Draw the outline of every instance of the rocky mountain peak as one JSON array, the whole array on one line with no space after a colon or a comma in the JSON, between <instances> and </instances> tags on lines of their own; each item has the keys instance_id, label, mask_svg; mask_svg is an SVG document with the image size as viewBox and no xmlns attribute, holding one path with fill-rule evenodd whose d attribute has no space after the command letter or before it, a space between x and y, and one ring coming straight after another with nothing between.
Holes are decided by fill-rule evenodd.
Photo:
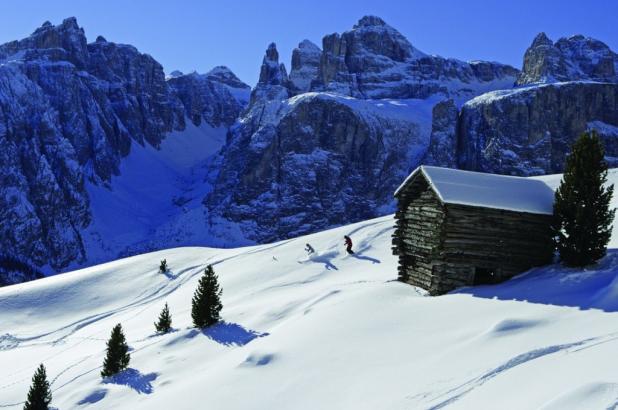
<instances>
[{"instance_id":1,"label":"rocky mountain peak","mask_svg":"<svg viewBox=\"0 0 618 410\"><path fill-rule=\"evenodd\" d=\"M289 76L293 93L296 94L309 91L313 80L317 78L322 51L319 47L309 40L303 40L292 52L291 70Z\"/></svg>"},{"instance_id":2,"label":"rocky mountain peak","mask_svg":"<svg viewBox=\"0 0 618 410\"><path fill-rule=\"evenodd\" d=\"M278 62L279 58L279 55L276 47L276 43L272 42L274 43L270 43L266 51L265 58L271 61Z\"/></svg>"},{"instance_id":3,"label":"rocky mountain peak","mask_svg":"<svg viewBox=\"0 0 618 410\"><path fill-rule=\"evenodd\" d=\"M108 41L102 36L100 35L96 38L95 42L99 43L106 42Z\"/></svg>"},{"instance_id":4,"label":"rocky mountain peak","mask_svg":"<svg viewBox=\"0 0 618 410\"><path fill-rule=\"evenodd\" d=\"M317 76L311 87L311 91L329 91L361 98L426 98L432 94L441 93L456 98L465 99L478 94L480 90L492 89L496 87L511 87L519 72L512 67L492 62L476 62L472 64L457 60L428 55L417 49L398 31L377 16L364 16L352 29L340 34L335 33L325 36L322 43L323 48Z\"/></svg>"},{"instance_id":5,"label":"rocky mountain peak","mask_svg":"<svg viewBox=\"0 0 618 410\"><path fill-rule=\"evenodd\" d=\"M355 29L363 27L388 26L384 20L377 16L370 15L366 15L361 18L353 27Z\"/></svg>"},{"instance_id":6,"label":"rocky mountain peak","mask_svg":"<svg viewBox=\"0 0 618 410\"><path fill-rule=\"evenodd\" d=\"M523 69L517 81L518 85L584 80L608 82L618 82L618 56L604 43L598 40L578 34L567 38L562 38L554 43L543 33L539 33L535 38L525 54Z\"/></svg>"},{"instance_id":7,"label":"rocky mountain peak","mask_svg":"<svg viewBox=\"0 0 618 410\"><path fill-rule=\"evenodd\" d=\"M540 32L534 39L532 43L531 47L549 46L553 46L553 44L552 40L548 38L546 34L544 32Z\"/></svg>"},{"instance_id":8,"label":"rocky mountain peak","mask_svg":"<svg viewBox=\"0 0 618 410\"><path fill-rule=\"evenodd\" d=\"M250 86L249 86L243 82L233 73L231 69L226 66L216 66L207 73L205 74L210 80L219 82L235 88L250 89Z\"/></svg>"},{"instance_id":9,"label":"rocky mountain peak","mask_svg":"<svg viewBox=\"0 0 618 410\"><path fill-rule=\"evenodd\" d=\"M271 43L268 47L264 56L260 71L259 84L270 85L283 85L287 80L287 73L284 65L279 63L279 55L275 43Z\"/></svg>"},{"instance_id":10,"label":"rocky mountain peak","mask_svg":"<svg viewBox=\"0 0 618 410\"><path fill-rule=\"evenodd\" d=\"M51 61L56 61L63 60L71 62L80 68L84 67L88 58L87 45L86 37L83 29L79 26L75 17L66 18L60 25L54 26L48 20L40 27L33 32L32 35L22 40L10 42L0 46L0 56L5 56L12 55L19 52L24 52L24 57L29 60L44 59Z\"/></svg>"},{"instance_id":11,"label":"rocky mountain peak","mask_svg":"<svg viewBox=\"0 0 618 410\"><path fill-rule=\"evenodd\" d=\"M179 70L175 70L171 72L166 77L166 79L176 78L184 75L185 74L181 71Z\"/></svg>"},{"instance_id":12,"label":"rocky mountain peak","mask_svg":"<svg viewBox=\"0 0 618 410\"><path fill-rule=\"evenodd\" d=\"M421 53L417 50L413 48L409 41L398 31L384 22L381 18L374 16L365 16L349 31L344 34L350 46L352 53L357 54L367 51L374 54L381 55L400 62L413 57L419 57Z\"/></svg>"}]
</instances>

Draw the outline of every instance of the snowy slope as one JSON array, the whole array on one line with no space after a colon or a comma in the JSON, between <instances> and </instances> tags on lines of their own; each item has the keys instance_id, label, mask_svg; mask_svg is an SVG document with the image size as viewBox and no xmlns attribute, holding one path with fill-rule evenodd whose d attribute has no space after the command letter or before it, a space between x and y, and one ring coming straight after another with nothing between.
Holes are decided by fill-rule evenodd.
<instances>
[{"instance_id":1,"label":"snowy slope","mask_svg":"<svg viewBox=\"0 0 618 410\"><path fill-rule=\"evenodd\" d=\"M87 184L87 189L91 202L92 222L83 234L89 264L107 261L123 254L133 254L150 250L192 244L204 244L209 235L202 201L211 188L205 181L208 172L207 163L225 142L226 127L214 128L204 122L198 127L187 121L186 130L170 132L158 150L149 145L133 144L130 154L120 165L120 175L112 177L111 186Z\"/></svg>"},{"instance_id":2,"label":"snowy slope","mask_svg":"<svg viewBox=\"0 0 618 410\"><path fill-rule=\"evenodd\" d=\"M60 409L200 409L428 409L432 408L503 409L552 409L613 408L618 401L618 379L613 358L618 352L618 251L613 250L599 265L586 271L567 270L554 266L533 270L502 285L468 288L445 296L430 298L414 287L396 282L396 258L390 254L392 215L279 243L238 249L178 248L133 257L0 290L0 408L21 409L33 371L43 361L53 384L54 405ZM211 262L222 282L225 323L203 333L190 328L190 300L202 269ZM113 383L103 383L98 375L108 335L115 323L123 323L132 352L131 369ZM176 331L164 336L154 336L152 324L166 300L170 306ZM358 255L354 258L343 253L343 234L352 236ZM157 273L158 261L166 257L172 271L167 275ZM302 249L309 241L319 254L309 260ZM611 181L618 181L618 173L612 172Z\"/></svg>"}]
</instances>

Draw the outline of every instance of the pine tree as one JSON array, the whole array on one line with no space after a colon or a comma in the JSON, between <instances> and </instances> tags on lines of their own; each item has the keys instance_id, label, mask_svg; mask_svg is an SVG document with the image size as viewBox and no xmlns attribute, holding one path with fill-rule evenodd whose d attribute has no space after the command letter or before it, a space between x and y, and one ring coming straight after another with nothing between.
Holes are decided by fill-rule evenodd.
<instances>
[{"instance_id":1,"label":"pine tree","mask_svg":"<svg viewBox=\"0 0 618 410\"><path fill-rule=\"evenodd\" d=\"M160 314L157 322L154 323L157 332L167 333L171 330L172 320L167 303L166 303Z\"/></svg>"},{"instance_id":2,"label":"pine tree","mask_svg":"<svg viewBox=\"0 0 618 410\"><path fill-rule=\"evenodd\" d=\"M52 399L52 395L46 374L46 370L43 364L41 364L36 371L32 379L32 384L28 393L26 403L25 401L24 410L48 410Z\"/></svg>"},{"instance_id":3,"label":"pine tree","mask_svg":"<svg viewBox=\"0 0 618 410\"><path fill-rule=\"evenodd\" d=\"M112 330L110 338L107 343L107 354L103 365L103 369L101 372L101 377L108 377L114 375L127 368L130 360L130 356L128 352L128 348L121 324L117 324Z\"/></svg>"},{"instance_id":4,"label":"pine tree","mask_svg":"<svg viewBox=\"0 0 618 410\"><path fill-rule=\"evenodd\" d=\"M217 277L211 265L207 266L202 277L199 282L192 301L192 317L194 326L198 328L208 327L216 323L220 320L220 312L222 308L222 304L220 298L222 291L219 286Z\"/></svg>"},{"instance_id":5,"label":"pine tree","mask_svg":"<svg viewBox=\"0 0 618 410\"><path fill-rule=\"evenodd\" d=\"M596 131L581 135L572 148L571 154L567 157L565 169L562 181L555 195L553 231L556 246L559 252L561 261L568 266L585 266L594 262L604 256L611 234L612 222L614 218L615 210L608 208L613 194L613 186L603 187L607 180L607 165L604 160L604 150Z\"/></svg>"},{"instance_id":6,"label":"pine tree","mask_svg":"<svg viewBox=\"0 0 618 410\"><path fill-rule=\"evenodd\" d=\"M168 268L166 259L164 259L160 261L160 269L159 267L160 273L164 273L168 271Z\"/></svg>"}]
</instances>

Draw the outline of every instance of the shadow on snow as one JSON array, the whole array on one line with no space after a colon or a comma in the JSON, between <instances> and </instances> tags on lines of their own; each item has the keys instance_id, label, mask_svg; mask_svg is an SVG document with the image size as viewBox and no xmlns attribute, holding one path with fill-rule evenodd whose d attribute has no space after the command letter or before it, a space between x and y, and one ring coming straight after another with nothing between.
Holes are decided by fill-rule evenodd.
<instances>
[{"instance_id":1,"label":"shadow on snow","mask_svg":"<svg viewBox=\"0 0 618 410\"><path fill-rule=\"evenodd\" d=\"M104 380L104 383L109 384L125 385L131 388L140 394L150 394L154 391L151 382L155 380L159 375L156 373L142 374L137 369L129 368L113 376L109 377Z\"/></svg>"},{"instance_id":2,"label":"shadow on snow","mask_svg":"<svg viewBox=\"0 0 618 410\"><path fill-rule=\"evenodd\" d=\"M78 405L91 404L96 403L106 397L107 391L106 389L98 389L88 395L77 403Z\"/></svg>"},{"instance_id":3,"label":"shadow on snow","mask_svg":"<svg viewBox=\"0 0 618 410\"><path fill-rule=\"evenodd\" d=\"M252 330L246 329L240 325L235 323L221 322L201 330L197 329L193 329L184 337L189 338L193 338L199 334L203 334L210 339L220 344L227 346L243 346L257 338L268 336L268 333L262 333Z\"/></svg>"},{"instance_id":4,"label":"shadow on snow","mask_svg":"<svg viewBox=\"0 0 618 410\"><path fill-rule=\"evenodd\" d=\"M609 249L607 256L594 265L584 268L568 268L556 264L532 269L501 284L471 287L455 290L450 294L467 294L480 298L521 301L550 305L574 307L582 309L598 309L608 312L618 312L618 249Z\"/></svg>"},{"instance_id":5,"label":"shadow on snow","mask_svg":"<svg viewBox=\"0 0 618 410\"><path fill-rule=\"evenodd\" d=\"M381 263L381 260L364 255L357 253L355 253L349 256L361 260L366 260L372 262L373 264L377 264Z\"/></svg>"}]
</instances>

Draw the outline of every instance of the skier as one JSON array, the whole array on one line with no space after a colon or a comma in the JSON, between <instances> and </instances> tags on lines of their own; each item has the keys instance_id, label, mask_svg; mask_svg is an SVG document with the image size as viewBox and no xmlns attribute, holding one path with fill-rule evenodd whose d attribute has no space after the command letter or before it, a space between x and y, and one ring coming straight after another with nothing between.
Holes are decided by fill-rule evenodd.
<instances>
[{"instance_id":1,"label":"skier","mask_svg":"<svg viewBox=\"0 0 618 410\"><path fill-rule=\"evenodd\" d=\"M315 253L315 251L313 247L308 243L307 242L305 249L305 250L308 254L310 257L310 255Z\"/></svg>"},{"instance_id":2,"label":"skier","mask_svg":"<svg viewBox=\"0 0 618 410\"><path fill-rule=\"evenodd\" d=\"M354 254L353 250L352 249L352 241L350 237L346 235L344 236L345 242L346 250L348 254Z\"/></svg>"}]
</instances>

